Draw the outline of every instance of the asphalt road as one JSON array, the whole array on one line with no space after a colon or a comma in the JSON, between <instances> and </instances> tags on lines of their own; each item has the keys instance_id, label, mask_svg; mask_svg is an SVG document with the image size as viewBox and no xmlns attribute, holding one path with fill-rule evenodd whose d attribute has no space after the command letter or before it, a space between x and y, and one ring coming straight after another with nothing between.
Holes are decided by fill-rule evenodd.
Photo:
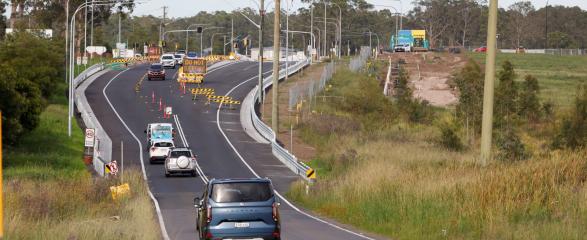
<instances>
[{"instance_id":1,"label":"asphalt road","mask_svg":"<svg viewBox=\"0 0 587 240\"><path fill-rule=\"evenodd\" d=\"M160 206L165 228L171 239L196 239L194 197L201 196L205 180L215 178L249 178L257 176L271 178L277 191L284 195L292 182L299 178L273 156L269 145L257 143L244 132L241 126L239 116L239 106L229 110L227 106L219 109L216 103L207 106L202 100L193 101L190 94L183 95L178 83L172 78L176 73L176 69L168 69L166 81L150 81L144 80L139 94L134 91L134 85L145 75L147 65L141 65L124 71L112 71L105 74L92 83L86 91L87 98L93 110L113 142L113 159L120 159L120 144L124 142L124 166L140 168L143 160L150 189ZM198 157L198 162L202 171L206 177L179 177L165 178L163 164L149 165L144 130L149 122L166 122L173 123L176 129L183 130L175 139L176 146L189 146ZM282 239L367 239L360 235L332 223L324 218L317 218L290 204L286 199L282 199L280 210L282 221ZM238 62L229 64L209 72L202 87L214 88L217 95L226 95L230 92L233 99L242 101L246 95L257 84L258 64L253 62ZM163 115L159 110L159 98L167 106L172 106L174 116L168 119L163 119ZM268 73L272 64L266 63L264 69ZM151 97L155 94L155 104Z\"/></svg>"}]
</instances>

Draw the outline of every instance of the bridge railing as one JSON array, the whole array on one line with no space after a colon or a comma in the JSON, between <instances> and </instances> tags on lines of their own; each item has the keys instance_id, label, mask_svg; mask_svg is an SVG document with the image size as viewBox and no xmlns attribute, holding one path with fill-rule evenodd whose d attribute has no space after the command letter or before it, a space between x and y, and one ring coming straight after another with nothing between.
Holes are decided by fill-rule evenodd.
<instances>
[{"instance_id":1,"label":"bridge railing","mask_svg":"<svg viewBox=\"0 0 587 240\"><path fill-rule=\"evenodd\" d=\"M310 169L308 166L301 162L292 154L278 143L274 131L268 126L257 116L256 111L250 111L253 125L259 134L269 141L271 145L273 155L276 157L292 171L307 180L311 180L306 177L306 171ZM288 67L287 73L290 75L299 71L311 63L311 59L307 59L298 62L295 64ZM252 103L251 109L255 109L255 104L258 103L260 98L258 89L259 85L254 90L255 94ZM272 85L273 75L263 79L264 91ZM279 71L279 79L285 78L286 71L283 69Z\"/></svg>"}]
</instances>

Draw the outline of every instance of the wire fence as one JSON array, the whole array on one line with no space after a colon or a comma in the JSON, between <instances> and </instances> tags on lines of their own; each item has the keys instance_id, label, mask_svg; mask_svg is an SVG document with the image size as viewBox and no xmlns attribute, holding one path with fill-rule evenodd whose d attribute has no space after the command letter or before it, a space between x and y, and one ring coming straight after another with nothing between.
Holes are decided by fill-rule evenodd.
<instances>
[{"instance_id":1,"label":"wire fence","mask_svg":"<svg viewBox=\"0 0 587 240\"><path fill-rule=\"evenodd\" d=\"M325 88L327 82L331 80L335 72L335 66L334 62L331 62L324 67L319 79L306 82L302 84L297 85L289 89L289 99L288 110L292 111L296 110L297 106L301 104L304 99L308 99L312 104L312 99L320 92Z\"/></svg>"},{"instance_id":2,"label":"wire fence","mask_svg":"<svg viewBox=\"0 0 587 240\"><path fill-rule=\"evenodd\" d=\"M361 70L365 64L366 64L367 60L371 54L371 48L367 46L362 46L360 50L360 52L359 56L352 58L349 63L349 69L353 72L357 72Z\"/></svg>"}]
</instances>

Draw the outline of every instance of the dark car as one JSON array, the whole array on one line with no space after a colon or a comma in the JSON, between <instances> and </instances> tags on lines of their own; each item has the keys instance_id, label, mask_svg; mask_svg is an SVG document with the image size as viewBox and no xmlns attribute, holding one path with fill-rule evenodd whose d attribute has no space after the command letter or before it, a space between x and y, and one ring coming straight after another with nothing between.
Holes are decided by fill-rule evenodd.
<instances>
[{"instance_id":1,"label":"dark car","mask_svg":"<svg viewBox=\"0 0 587 240\"><path fill-rule=\"evenodd\" d=\"M158 79L165 80L165 71L160 63L155 63L150 65L147 76L149 81L153 79Z\"/></svg>"},{"instance_id":2,"label":"dark car","mask_svg":"<svg viewBox=\"0 0 587 240\"><path fill-rule=\"evenodd\" d=\"M201 198L197 196L194 200L194 206L198 209L196 225L200 239L229 239L258 238L276 240L280 239L281 230L280 227L280 220L278 208L279 204L274 192L272 184L269 179L256 178L250 179L221 179L223 180L212 179L207 185Z\"/></svg>"}]
</instances>

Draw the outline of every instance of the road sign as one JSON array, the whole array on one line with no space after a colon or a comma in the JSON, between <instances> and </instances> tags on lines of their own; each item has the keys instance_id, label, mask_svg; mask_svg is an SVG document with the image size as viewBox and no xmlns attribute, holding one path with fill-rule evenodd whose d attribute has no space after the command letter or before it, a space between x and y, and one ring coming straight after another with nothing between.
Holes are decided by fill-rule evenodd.
<instances>
[{"instance_id":1,"label":"road sign","mask_svg":"<svg viewBox=\"0 0 587 240\"><path fill-rule=\"evenodd\" d=\"M172 107L166 107L165 109L165 113L168 117L169 116L172 114Z\"/></svg>"},{"instance_id":2,"label":"road sign","mask_svg":"<svg viewBox=\"0 0 587 240\"><path fill-rule=\"evenodd\" d=\"M82 64L84 64L84 65L88 64L88 57L87 56L83 56L82 59Z\"/></svg>"},{"instance_id":3,"label":"road sign","mask_svg":"<svg viewBox=\"0 0 587 240\"><path fill-rule=\"evenodd\" d=\"M87 46L86 49L87 52L91 54L94 53L98 55L101 55L107 51L106 47L102 46Z\"/></svg>"},{"instance_id":4,"label":"road sign","mask_svg":"<svg viewBox=\"0 0 587 240\"><path fill-rule=\"evenodd\" d=\"M76 57L76 63L77 65L81 65L82 63L82 58L80 57Z\"/></svg>"},{"instance_id":5,"label":"road sign","mask_svg":"<svg viewBox=\"0 0 587 240\"><path fill-rule=\"evenodd\" d=\"M311 168L306 171L306 176L310 179L315 179L316 177L316 173L314 169Z\"/></svg>"},{"instance_id":6,"label":"road sign","mask_svg":"<svg viewBox=\"0 0 587 240\"><path fill-rule=\"evenodd\" d=\"M95 135L95 129L91 128L87 128L85 131L85 142L84 146L87 147L94 147Z\"/></svg>"},{"instance_id":7,"label":"road sign","mask_svg":"<svg viewBox=\"0 0 587 240\"><path fill-rule=\"evenodd\" d=\"M110 174L111 175L116 175L118 171L117 162L114 160L109 163L105 164L105 169L106 173Z\"/></svg>"}]
</instances>

